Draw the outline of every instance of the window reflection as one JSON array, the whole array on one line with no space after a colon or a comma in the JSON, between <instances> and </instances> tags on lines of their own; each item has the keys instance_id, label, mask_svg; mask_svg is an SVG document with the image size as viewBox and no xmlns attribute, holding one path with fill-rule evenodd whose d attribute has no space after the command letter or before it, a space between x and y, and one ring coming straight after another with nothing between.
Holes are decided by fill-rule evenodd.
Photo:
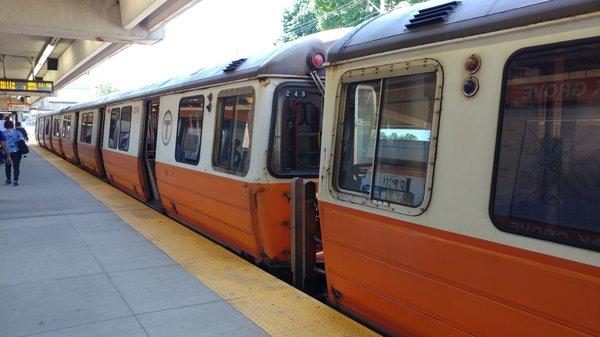
<instances>
[{"instance_id":1,"label":"window reflection","mask_svg":"<svg viewBox=\"0 0 600 337\"><path fill-rule=\"evenodd\" d=\"M109 130L109 137L108 144L109 148L117 148L117 142L119 129L119 125L118 125L120 117L120 108L113 108L111 111L110 117Z\"/></svg>"},{"instance_id":2,"label":"window reflection","mask_svg":"<svg viewBox=\"0 0 600 337\"><path fill-rule=\"evenodd\" d=\"M200 153L202 133L202 127L204 107L204 96L197 96L195 97L186 97L181 99L179 107L178 124L176 143L176 148L175 157L176 161L191 164L198 164L200 157Z\"/></svg>"},{"instance_id":3,"label":"window reflection","mask_svg":"<svg viewBox=\"0 0 600 337\"><path fill-rule=\"evenodd\" d=\"M318 90L307 87L287 85L278 90L276 96L275 119L272 139L273 143L271 149L271 170L276 174L300 176L308 176L318 174L320 155L320 138L323 98Z\"/></svg>"},{"instance_id":4,"label":"window reflection","mask_svg":"<svg viewBox=\"0 0 600 337\"><path fill-rule=\"evenodd\" d=\"M496 181L492 199L495 222L502 229L523 234L600 250L600 166L600 43L588 43L574 47L522 53L513 59L509 65L506 82L499 154L495 176Z\"/></svg>"},{"instance_id":5,"label":"window reflection","mask_svg":"<svg viewBox=\"0 0 600 337\"><path fill-rule=\"evenodd\" d=\"M240 96L219 97L219 107L217 119L218 123L216 133L218 138L215 142L216 145L213 160L215 166L237 173L246 173L248 169L250 150L251 131L253 115L254 99L252 95L240 95Z\"/></svg>"},{"instance_id":6,"label":"window reflection","mask_svg":"<svg viewBox=\"0 0 600 337\"><path fill-rule=\"evenodd\" d=\"M414 207L420 205L424 198L427 175L435 95L436 73L425 73L350 84L345 87L346 93L345 111L342 124L342 137L340 145L340 159L338 171L338 186L342 189L364 194L373 199Z\"/></svg>"},{"instance_id":7,"label":"window reflection","mask_svg":"<svg viewBox=\"0 0 600 337\"><path fill-rule=\"evenodd\" d=\"M120 118L119 136L119 140L118 149L124 151L128 151L129 147L130 137L130 133L132 113L132 106L127 106L122 108Z\"/></svg>"}]
</instances>

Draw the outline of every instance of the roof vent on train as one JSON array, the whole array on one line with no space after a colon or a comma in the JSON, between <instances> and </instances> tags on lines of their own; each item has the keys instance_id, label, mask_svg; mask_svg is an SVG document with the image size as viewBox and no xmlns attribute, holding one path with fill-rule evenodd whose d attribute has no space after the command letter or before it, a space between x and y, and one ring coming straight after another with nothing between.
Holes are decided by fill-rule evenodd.
<instances>
[{"instance_id":1,"label":"roof vent on train","mask_svg":"<svg viewBox=\"0 0 600 337\"><path fill-rule=\"evenodd\" d=\"M238 68L241 64L247 60L246 58L241 58L243 59L240 59L233 61L226 66L223 70L223 72L228 73L233 71Z\"/></svg>"},{"instance_id":2,"label":"roof vent on train","mask_svg":"<svg viewBox=\"0 0 600 337\"><path fill-rule=\"evenodd\" d=\"M413 18L409 20L411 23L404 25L408 29L413 29L421 27L432 24L438 23L445 22L457 6L460 5L461 1L452 1L447 3L419 10L419 11Z\"/></svg>"}]
</instances>

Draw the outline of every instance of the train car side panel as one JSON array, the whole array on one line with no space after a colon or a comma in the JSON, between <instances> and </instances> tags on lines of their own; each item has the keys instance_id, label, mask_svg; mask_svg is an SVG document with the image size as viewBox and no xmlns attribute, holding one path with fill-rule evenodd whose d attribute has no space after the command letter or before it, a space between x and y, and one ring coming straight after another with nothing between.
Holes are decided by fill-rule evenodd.
<instances>
[{"instance_id":1,"label":"train car side panel","mask_svg":"<svg viewBox=\"0 0 600 337\"><path fill-rule=\"evenodd\" d=\"M251 184L235 180L215 176L157 162L157 181L163 205L168 214L181 220L201 231L215 236L217 240L224 242L239 251L243 251L257 258L261 256L253 229L250 202L253 197L255 190Z\"/></svg>"},{"instance_id":2,"label":"train car side panel","mask_svg":"<svg viewBox=\"0 0 600 337\"><path fill-rule=\"evenodd\" d=\"M550 257L488 242L353 210L326 203L320 203L322 219L329 224L323 228L328 270L333 276L331 284L342 297L333 300L343 306L355 303L394 302L397 309L405 307L437 317L448 323L480 334L493 332L498 336L510 335L518 331L520 335L549 335L562 336L577 335L573 329L579 326L590 333L600 329L599 323L596 319L600 314L600 308L596 305L600 300L600 269L590 266ZM352 291L345 291L344 286L364 288L378 299L355 297ZM387 328L403 326L398 332L403 331L408 322L400 317ZM361 266L369 266L369 272L365 273ZM344 280L341 285L335 280Z\"/></svg>"},{"instance_id":3,"label":"train car side panel","mask_svg":"<svg viewBox=\"0 0 600 337\"><path fill-rule=\"evenodd\" d=\"M139 167L140 163L138 158L115 152L103 150L102 152L105 170L107 177L112 184L119 188L141 200L145 200L146 196L141 177Z\"/></svg>"},{"instance_id":4,"label":"train car side panel","mask_svg":"<svg viewBox=\"0 0 600 337\"><path fill-rule=\"evenodd\" d=\"M127 103L107 107L104 118L104 127L102 155L104 165L105 173L111 184L112 184L138 199L145 202L149 197L149 192L145 185L141 159L139 153L141 141L143 124L142 119L142 101Z\"/></svg>"},{"instance_id":5,"label":"train car side panel","mask_svg":"<svg viewBox=\"0 0 600 337\"><path fill-rule=\"evenodd\" d=\"M565 153L578 146L583 146L583 153L593 157L586 149L592 149L597 136L587 119L577 119L579 114L590 112L598 100L591 97L590 85L598 76L598 63L591 61L598 49L559 47L567 42L579 46L598 40L598 14L466 40L448 41L442 45L423 46L348 61L328 68L326 110L335 112L324 117L319 203L330 301L395 334L414 334L428 336L448 335L455 329L474 335L499 336L600 336L600 262L593 236L582 235L581 241L590 240L585 249L498 230L490 216L490 200L499 116L504 89L501 71L510 63L512 54L527 48L542 48L557 60L568 59L570 54L587 50L590 61L588 67L576 72L555 65L539 73L535 66L518 68L516 77L525 74L535 77L540 73L548 77L528 82L517 77L523 86L509 88L510 99L517 102L534 101L512 109L520 111L544 134L552 130L543 118L552 120L557 137L570 144ZM438 134L432 131L430 139L438 139L435 161L426 163L433 169L430 203L413 214L380 195L372 197L371 184L352 189L340 189L341 146L361 138L351 135L360 125L351 123L344 109L359 100L344 100L342 88L358 83L364 85L363 75L352 79L343 76L353 71L368 73L369 69L436 59L443 68L443 95ZM543 155L536 157L539 134L528 132L527 137L513 137L511 145L520 147L523 142L530 142L528 166L533 177L539 177ZM562 81L563 99L575 102L558 118L555 111L562 104L553 98L542 105L546 87L559 87L555 81ZM412 121L403 116L404 109L390 108L383 113L396 110L395 119L386 120L383 128L401 135ZM465 72L465 60L475 54L481 58L481 67L474 76ZM463 85L471 75L479 80L479 90L471 98L465 95ZM530 210L545 209L536 203L535 182L528 181L532 191L521 195L532 197ZM408 151L399 151L392 156L387 151L386 164L397 164ZM585 77L588 90L573 94L574 81ZM359 168L345 176L358 181L368 172ZM585 162L590 172L598 170L592 158ZM585 141L572 141L575 131L587 137ZM441 333L430 325L443 322L446 331ZM390 190L406 189L390 179ZM595 200L585 199L579 205L591 205ZM523 130L523 124L513 123L513 129ZM585 186L597 190L597 182ZM503 189L512 190L515 186L504 184ZM407 319L423 315L427 320ZM546 231L562 234L556 227ZM398 170L396 176L408 175ZM577 177L586 180L588 174Z\"/></svg>"}]
</instances>

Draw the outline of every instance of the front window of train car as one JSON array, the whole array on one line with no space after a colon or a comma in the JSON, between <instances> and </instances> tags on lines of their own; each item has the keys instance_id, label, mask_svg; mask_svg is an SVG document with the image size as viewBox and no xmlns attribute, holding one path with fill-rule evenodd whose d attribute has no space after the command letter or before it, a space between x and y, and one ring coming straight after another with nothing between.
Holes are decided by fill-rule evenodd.
<instances>
[{"instance_id":1,"label":"front window of train car","mask_svg":"<svg viewBox=\"0 0 600 337\"><path fill-rule=\"evenodd\" d=\"M364 198L385 205L398 205L412 208L423 207L431 183L432 169L429 164L433 159L435 149L432 137L437 129L436 108L439 112L440 89L437 85L439 75L434 66L431 72L420 73L346 83L342 88L344 98L340 123L341 136L338 142L336 169L336 189L349 195L347 200L363 203ZM411 214L421 213L410 210Z\"/></svg>"},{"instance_id":2,"label":"front window of train car","mask_svg":"<svg viewBox=\"0 0 600 337\"><path fill-rule=\"evenodd\" d=\"M491 214L494 224L501 230L513 233L600 251L600 42L597 40L518 51L508 62L506 69L491 204Z\"/></svg>"},{"instance_id":3,"label":"front window of train car","mask_svg":"<svg viewBox=\"0 0 600 337\"><path fill-rule=\"evenodd\" d=\"M244 94L229 96L223 96L223 92L218 100L217 123L215 145L213 156L213 165L217 168L223 169L227 172L239 175L245 175L249 167L250 151L254 110L254 94Z\"/></svg>"},{"instance_id":4,"label":"front window of train car","mask_svg":"<svg viewBox=\"0 0 600 337\"><path fill-rule=\"evenodd\" d=\"M323 103L323 97L316 87L306 84L293 84L289 83L277 88L274 100L274 117L271 132L271 138L269 156L269 170L272 175L284 177L289 176L303 176L314 177L318 175L320 155L320 137Z\"/></svg>"}]
</instances>

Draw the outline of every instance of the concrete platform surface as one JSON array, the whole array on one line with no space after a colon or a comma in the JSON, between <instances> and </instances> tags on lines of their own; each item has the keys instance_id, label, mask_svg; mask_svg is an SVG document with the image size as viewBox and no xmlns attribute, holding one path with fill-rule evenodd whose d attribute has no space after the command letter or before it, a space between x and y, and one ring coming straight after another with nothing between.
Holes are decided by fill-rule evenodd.
<instances>
[{"instance_id":1,"label":"concrete platform surface","mask_svg":"<svg viewBox=\"0 0 600 337\"><path fill-rule=\"evenodd\" d=\"M32 151L22 162L20 187L0 185L0 337L35 336L259 336L268 334L234 307L188 272L102 203L39 155ZM0 173L4 182L3 166Z\"/></svg>"},{"instance_id":2,"label":"concrete platform surface","mask_svg":"<svg viewBox=\"0 0 600 337\"><path fill-rule=\"evenodd\" d=\"M42 148L32 145L33 152L22 163L21 187L0 185L0 337L25 336L202 336L377 336L377 334L330 307L299 291L229 251Z\"/></svg>"}]
</instances>

